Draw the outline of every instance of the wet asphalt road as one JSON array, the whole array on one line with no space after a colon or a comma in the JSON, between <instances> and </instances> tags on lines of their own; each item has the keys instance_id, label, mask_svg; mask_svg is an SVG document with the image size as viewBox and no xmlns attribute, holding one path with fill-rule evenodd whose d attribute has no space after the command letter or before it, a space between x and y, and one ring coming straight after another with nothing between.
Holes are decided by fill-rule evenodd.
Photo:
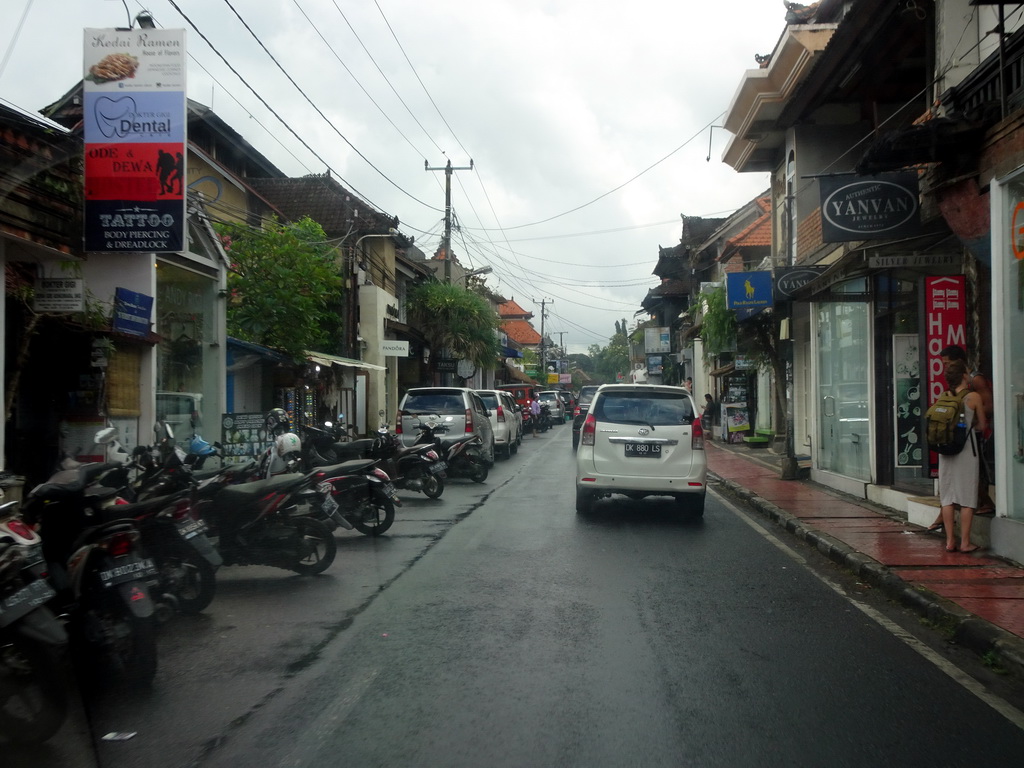
<instances>
[{"instance_id":1,"label":"wet asphalt road","mask_svg":"<svg viewBox=\"0 0 1024 768\"><path fill-rule=\"evenodd\" d=\"M161 671L150 693L110 692L88 698L93 732L126 731L138 734L125 742L99 742L93 763L106 768L181 766L723 766L1014 765L1024 753L1024 730L971 694L850 603L727 504L710 495L704 520L678 516L669 500L605 500L585 519L574 513L570 429L562 425L538 440L527 438L519 455L496 465L486 485L453 480L438 503L407 493L393 530L379 540L339 532L340 556L326 574L310 580L265 568L223 568L217 598L204 616L174 619L161 629Z\"/></svg>"}]
</instances>

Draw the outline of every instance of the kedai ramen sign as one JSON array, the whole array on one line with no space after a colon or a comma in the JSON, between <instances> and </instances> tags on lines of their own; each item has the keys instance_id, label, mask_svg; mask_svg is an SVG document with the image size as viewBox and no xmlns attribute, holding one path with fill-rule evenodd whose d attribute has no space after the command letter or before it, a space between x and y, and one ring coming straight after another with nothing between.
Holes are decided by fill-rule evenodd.
<instances>
[{"instance_id":1,"label":"kedai ramen sign","mask_svg":"<svg viewBox=\"0 0 1024 768\"><path fill-rule=\"evenodd\" d=\"M821 202L822 234L823 242L840 242L864 239L876 239L914 235L919 233L919 198L917 173L886 174L870 177L840 176L824 177L819 179Z\"/></svg>"}]
</instances>

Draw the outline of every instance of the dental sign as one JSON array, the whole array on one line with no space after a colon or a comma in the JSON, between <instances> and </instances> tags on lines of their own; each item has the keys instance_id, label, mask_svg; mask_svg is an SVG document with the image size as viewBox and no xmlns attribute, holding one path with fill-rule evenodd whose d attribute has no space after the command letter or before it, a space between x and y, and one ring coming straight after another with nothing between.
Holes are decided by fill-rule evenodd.
<instances>
[{"instance_id":1,"label":"dental sign","mask_svg":"<svg viewBox=\"0 0 1024 768\"><path fill-rule=\"evenodd\" d=\"M186 59L184 30L140 29L129 30L86 29L84 39L83 113L85 148L85 251L139 253L179 252L186 250Z\"/></svg>"},{"instance_id":2,"label":"dental sign","mask_svg":"<svg viewBox=\"0 0 1024 768\"><path fill-rule=\"evenodd\" d=\"M919 234L918 174L911 172L862 177L844 175L819 178L823 242L842 242L866 239L883 239Z\"/></svg>"}]
</instances>

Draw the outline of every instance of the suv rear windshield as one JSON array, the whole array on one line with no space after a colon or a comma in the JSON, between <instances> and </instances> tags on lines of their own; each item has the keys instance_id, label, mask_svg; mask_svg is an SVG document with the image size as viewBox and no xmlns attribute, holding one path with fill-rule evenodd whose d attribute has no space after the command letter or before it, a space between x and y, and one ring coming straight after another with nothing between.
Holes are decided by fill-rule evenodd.
<instances>
[{"instance_id":1,"label":"suv rear windshield","mask_svg":"<svg viewBox=\"0 0 1024 768\"><path fill-rule=\"evenodd\" d=\"M484 392L477 392L477 394L481 399L488 410L495 410L502 405L498 395L494 393Z\"/></svg>"},{"instance_id":2,"label":"suv rear windshield","mask_svg":"<svg viewBox=\"0 0 1024 768\"><path fill-rule=\"evenodd\" d=\"M410 392L407 396L403 409L403 414L410 415L424 413L431 413L441 415L465 415L466 407L462 394L440 391L421 391L419 392Z\"/></svg>"},{"instance_id":3,"label":"suv rear windshield","mask_svg":"<svg viewBox=\"0 0 1024 768\"><path fill-rule=\"evenodd\" d=\"M556 401L560 399L556 393L550 392L543 392L538 395L538 399L543 402L552 402Z\"/></svg>"},{"instance_id":4,"label":"suv rear windshield","mask_svg":"<svg viewBox=\"0 0 1024 768\"><path fill-rule=\"evenodd\" d=\"M684 394L677 394L669 392L607 392L602 395L595 417L598 421L629 424L645 424L650 426L692 424L695 417L691 399Z\"/></svg>"},{"instance_id":5,"label":"suv rear windshield","mask_svg":"<svg viewBox=\"0 0 1024 768\"><path fill-rule=\"evenodd\" d=\"M598 388L597 386L585 386L581 388L578 401L578 405L582 405L591 403Z\"/></svg>"}]
</instances>

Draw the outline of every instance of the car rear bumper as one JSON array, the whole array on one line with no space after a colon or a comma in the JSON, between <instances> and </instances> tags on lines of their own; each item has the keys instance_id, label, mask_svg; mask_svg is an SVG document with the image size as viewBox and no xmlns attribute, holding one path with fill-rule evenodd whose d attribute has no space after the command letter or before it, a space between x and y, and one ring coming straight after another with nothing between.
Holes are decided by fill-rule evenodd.
<instances>
[{"instance_id":1,"label":"car rear bumper","mask_svg":"<svg viewBox=\"0 0 1024 768\"><path fill-rule=\"evenodd\" d=\"M702 494L706 492L706 473L685 477L674 477L670 478L658 477L602 475L594 473L584 473L576 477L576 489L598 491L605 493L643 492L651 494L674 494L687 493Z\"/></svg>"}]
</instances>

